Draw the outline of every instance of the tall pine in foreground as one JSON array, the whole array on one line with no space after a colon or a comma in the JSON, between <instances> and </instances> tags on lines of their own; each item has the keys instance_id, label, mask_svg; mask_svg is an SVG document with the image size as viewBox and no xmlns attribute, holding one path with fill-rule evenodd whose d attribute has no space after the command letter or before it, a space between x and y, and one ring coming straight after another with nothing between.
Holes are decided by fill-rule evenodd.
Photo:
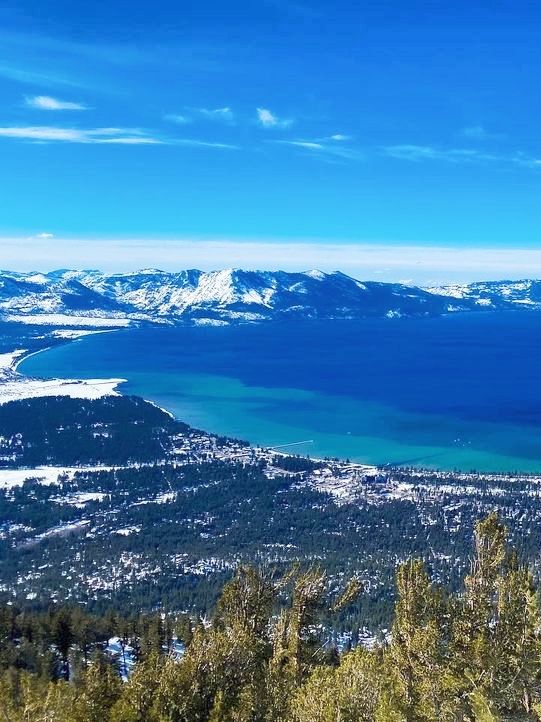
<instances>
[{"instance_id":1,"label":"tall pine in foreground","mask_svg":"<svg viewBox=\"0 0 541 722\"><path fill-rule=\"evenodd\" d=\"M466 698L478 715L484 714L487 719L530 719L541 697L540 675L541 671L541 619L538 600L531 573L518 559L517 554L506 547L507 531L495 514L477 524L475 539L475 552L470 573L466 578L464 594L455 612L450 660L461 675Z\"/></svg>"},{"instance_id":2,"label":"tall pine in foreground","mask_svg":"<svg viewBox=\"0 0 541 722\"><path fill-rule=\"evenodd\" d=\"M5 608L0 616L0 722L516 722L541 721L541 618L537 593L531 573L507 546L507 533L495 513L477 524L470 571L458 593L450 594L433 582L422 560L409 560L397 570L395 617L390 639L370 650L359 648L339 654L330 643L321 621L353 601L362 589L355 579L341 593L332 587L325 573L315 568L302 571L297 568L280 580L258 570L242 567L224 588L211 623L191 623L184 615L176 620L158 615L127 621L87 619L80 610L54 609L45 630L35 634L43 623ZM120 637L124 656L128 640L138 659L127 681L121 681L122 659L117 668L100 648L100 629ZM181 658L175 655L170 641L173 629L180 631L187 648Z\"/></svg>"}]
</instances>

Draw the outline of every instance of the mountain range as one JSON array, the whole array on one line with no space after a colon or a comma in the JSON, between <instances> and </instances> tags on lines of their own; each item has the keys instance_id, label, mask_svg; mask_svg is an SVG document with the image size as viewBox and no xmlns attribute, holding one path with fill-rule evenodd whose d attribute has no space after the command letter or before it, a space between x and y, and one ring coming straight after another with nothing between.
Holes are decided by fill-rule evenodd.
<instances>
[{"instance_id":1,"label":"mountain range","mask_svg":"<svg viewBox=\"0 0 541 722\"><path fill-rule=\"evenodd\" d=\"M424 288L395 283L361 282L340 272L326 273L317 270L295 273L279 271L248 271L237 269L214 271L186 270L175 273L149 269L134 272L109 274L93 270L59 270L43 274L0 271L0 318L4 320L49 323L59 322L62 317L88 319L89 324L132 320L174 323L220 324L285 319L346 319L370 317L412 317L435 316L453 312L525 308L541 310L541 280L481 282Z\"/></svg>"}]
</instances>

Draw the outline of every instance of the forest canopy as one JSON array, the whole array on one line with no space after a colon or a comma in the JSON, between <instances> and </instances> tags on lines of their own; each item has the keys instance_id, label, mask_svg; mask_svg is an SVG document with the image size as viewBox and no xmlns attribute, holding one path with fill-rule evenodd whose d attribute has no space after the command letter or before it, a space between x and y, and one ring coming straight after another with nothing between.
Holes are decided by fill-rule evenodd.
<instances>
[{"instance_id":1,"label":"forest canopy","mask_svg":"<svg viewBox=\"0 0 541 722\"><path fill-rule=\"evenodd\" d=\"M4 722L140 722L403 722L541 720L541 618L538 597L531 573L507 544L507 530L494 513L477 524L471 567L459 591L452 593L432 581L423 561L411 559L397 569L396 600L392 633L371 648L336 648L321 621L325 615L336 614L364 592L355 577L340 589L330 585L326 574L318 568L294 569L280 578L253 567L241 567L223 589L211 620L197 620L184 616L153 614L122 618L113 614L93 618L76 607L54 607L46 613L30 613L5 605L0 615L0 719ZM136 662L128 675L120 657L129 644ZM114 657L105 650L109 636L117 635L122 653Z\"/></svg>"}]
</instances>

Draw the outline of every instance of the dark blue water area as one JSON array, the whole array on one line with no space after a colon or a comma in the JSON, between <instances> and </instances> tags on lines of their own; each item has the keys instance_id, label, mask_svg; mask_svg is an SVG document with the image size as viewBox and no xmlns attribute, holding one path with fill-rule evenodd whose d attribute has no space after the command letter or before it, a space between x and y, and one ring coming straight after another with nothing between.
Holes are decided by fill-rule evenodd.
<instances>
[{"instance_id":1,"label":"dark blue water area","mask_svg":"<svg viewBox=\"0 0 541 722\"><path fill-rule=\"evenodd\" d=\"M141 394L169 408L189 422L207 423L213 432L234 433L259 443L295 440L307 433L314 441L314 450L376 463L412 463L444 467L541 470L541 313L515 312L462 314L430 319L374 319L358 321L323 321L215 327L143 328L95 335L30 358L19 367L23 373L47 377L120 377L129 379L124 391Z\"/></svg>"}]
</instances>

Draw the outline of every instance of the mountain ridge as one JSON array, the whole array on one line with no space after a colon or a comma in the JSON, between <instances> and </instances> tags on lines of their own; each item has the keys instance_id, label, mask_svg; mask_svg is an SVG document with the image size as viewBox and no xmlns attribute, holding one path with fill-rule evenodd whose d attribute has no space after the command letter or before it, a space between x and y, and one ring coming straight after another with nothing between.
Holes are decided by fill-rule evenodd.
<instances>
[{"instance_id":1,"label":"mountain ridge","mask_svg":"<svg viewBox=\"0 0 541 722\"><path fill-rule=\"evenodd\" d=\"M223 324L286 319L351 319L371 317L422 317L477 310L520 308L541 309L541 280L479 282L423 288L404 284L357 280L339 271L325 272L316 269L302 272L262 271L232 268L213 271L187 269L174 272L150 269L120 273L105 273L98 270L77 270L61 269L45 273L0 271L0 318L27 322L61 315L92 319L121 319L167 323Z\"/></svg>"}]
</instances>

